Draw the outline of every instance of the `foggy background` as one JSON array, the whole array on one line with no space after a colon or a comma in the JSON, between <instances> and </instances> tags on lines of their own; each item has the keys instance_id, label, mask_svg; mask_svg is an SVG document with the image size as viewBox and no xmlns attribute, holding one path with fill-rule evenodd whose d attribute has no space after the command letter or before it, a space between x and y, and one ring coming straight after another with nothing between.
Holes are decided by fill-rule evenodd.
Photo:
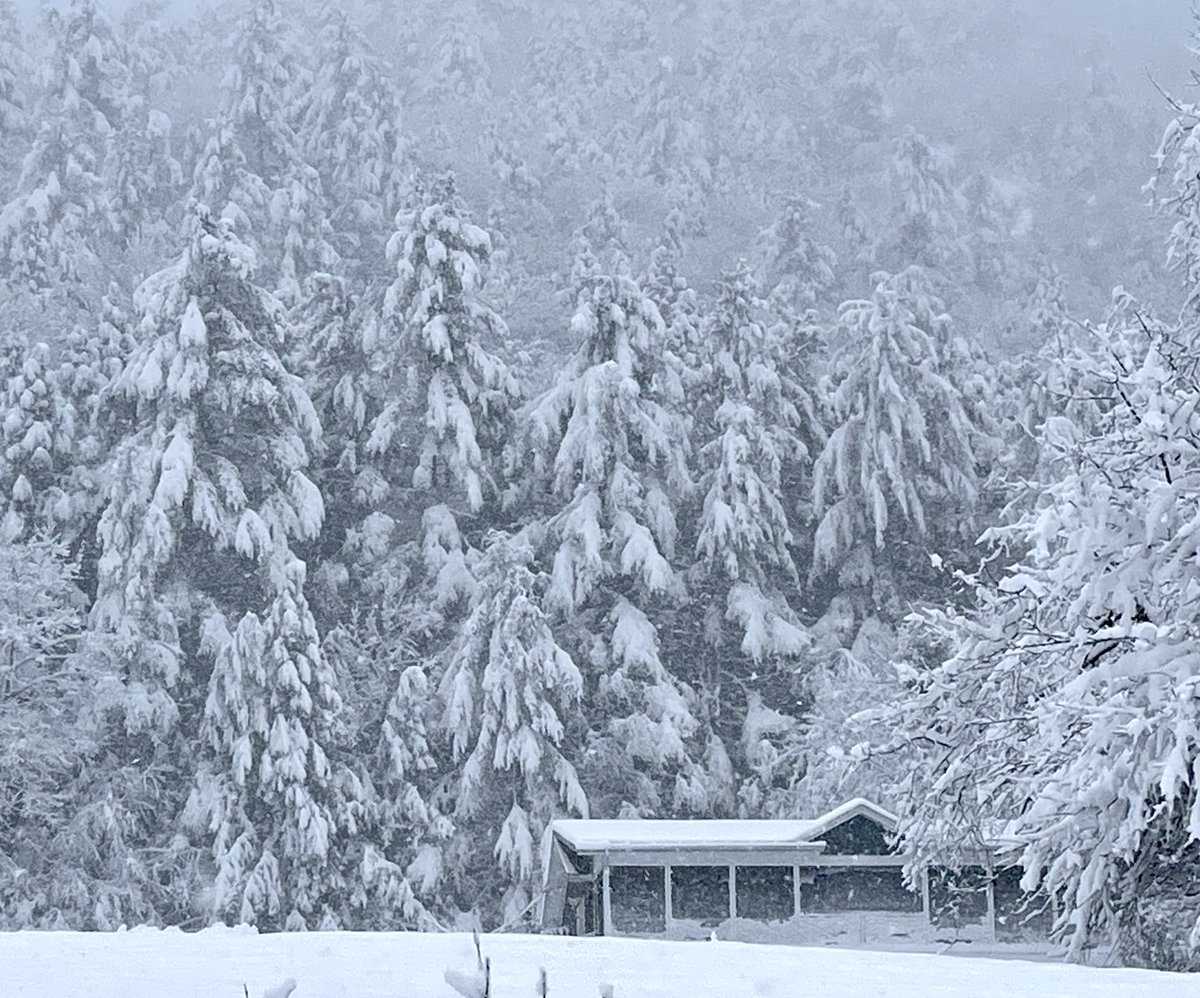
<instances>
[{"instance_id":1,"label":"foggy background","mask_svg":"<svg viewBox=\"0 0 1200 998\"><path fill-rule=\"evenodd\" d=\"M416 0L69 3L53 10L0 3L0 843L0 928L252 923L268 929L535 925L545 831L556 816L755 818L817 816L859 795L898 811L906 841L943 864L1012 821L1078 945L1143 887L1164 891L1164 925L1200 890L1124 849L1156 821L1171 848L1196 850L1195 705L1195 660L1196 386L1196 280L1196 108L1172 109L1151 83L1190 100L1189 12L1183 3L854 0ZM1127 793L1130 817L1091 791L1112 740L1128 736L1145 782ZM1140 700L1136 725L1087 683L1111 653ZM1145 646L1180 674L1145 684ZM1145 876L1097 904L1078 890Z\"/></svg>"}]
</instances>

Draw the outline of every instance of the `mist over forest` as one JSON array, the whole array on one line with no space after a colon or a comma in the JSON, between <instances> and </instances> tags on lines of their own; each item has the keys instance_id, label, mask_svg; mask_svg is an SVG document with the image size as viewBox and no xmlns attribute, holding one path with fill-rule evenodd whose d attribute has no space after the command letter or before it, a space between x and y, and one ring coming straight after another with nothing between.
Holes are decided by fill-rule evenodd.
<instances>
[{"instance_id":1,"label":"mist over forest","mask_svg":"<svg viewBox=\"0 0 1200 998\"><path fill-rule=\"evenodd\" d=\"M556 817L810 817L860 795L894 811L914 865L963 863L972 844L1002 840L1030 895L1053 900L1056 943L1076 959L1106 939L1127 963L1200 969L1200 695L1200 541L1200 138L1192 16L1181 3L716 0L406 0L20 4L0 4L0 844L0 927L251 924L264 928L528 928L537 922L547 824Z\"/></svg>"}]
</instances>

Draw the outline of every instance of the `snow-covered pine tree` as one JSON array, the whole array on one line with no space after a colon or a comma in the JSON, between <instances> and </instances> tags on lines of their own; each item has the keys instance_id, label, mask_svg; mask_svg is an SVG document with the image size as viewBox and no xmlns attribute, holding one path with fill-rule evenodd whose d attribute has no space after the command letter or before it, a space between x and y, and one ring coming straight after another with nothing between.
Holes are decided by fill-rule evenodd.
<instances>
[{"instance_id":1,"label":"snow-covered pine tree","mask_svg":"<svg viewBox=\"0 0 1200 998\"><path fill-rule=\"evenodd\" d=\"M200 206L194 212L192 242L179 262L149 279L139 293L139 346L112 391L137 402L136 423L114 453L114 473L98 532L102 548L92 626L109 635L121 677L107 693L128 734L113 744L146 752L141 765L171 776L163 800L166 828L178 813L180 788L193 787L185 822L198 839L209 842L216 875L207 916L278 927L312 924L340 911L347 884L336 837L335 717L340 701L336 678L325 662L303 591L305 570L292 545L318 534L323 514L322 499L306 473L309 454L321 430L304 386L279 361L283 332L280 303L252 283L253 253L233 235L230 223Z\"/></svg>"},{"instance_id":2,"label":"snow-covered pine tree","mask_svg":"<svg viewBox=\"0 0 1200 998\"><path fill-rule=\"evenodd\" d=\"M719 281L714 309L704 320L703 337L712 354L708 357L710 409L703 427L704 509L699 528L698 553L712 571L735 583L741 580L758 590L777 572L784 578L798 579L790 548L793 540L784 503L783 486L787 465L812 459L803 438L820 437L811 399L803 387L791 381L783 369L786 346L778 337L779 329L770 325L754 278L743 263ZM752 640L743 650L757 662L773 650ZM758 637L765 637L765 630L754 628Z\"/></svg>"},{"instance_id":3,"label":"snow-covered pine tree","mask_svg":"<svg viewBox=\"0 0 1200 998\"><path fill-rule=\"evenodd\" d=\"M646 273L640 280L643 286L654 298L664 316L664 321L669 328L670 322L666 318L665 312L674 299L679 272L686 249L687 227L686 213L682 205L673 205L664 217L657 243L651 251Z\"/></svg>"},{"instance_id":4,"label":"snow-covered pine tree","mask_svg":"<svg viewBox=\"0 0 1200 998\"><path fill-rule=\"evenodd\" d=\"M480 106L492 96L491 68L484 47L495 38L492 11L470 0L448 0L434 8L431 49L426 52L426 63L417 83L421 99L426 103L439 104L456 102L467 107Z\"/></svg>"},{"instance_id":5,"label":"snow-covered pine tree","mask_svg":"<svg viewBox=\"0 0 1200 998\"><path fill-rule=\"evenodd\" d=\"M180 82L189 65L189 60L199 54L191 44L188 25L168 16L169 0L135 0L125 8L120 23L121 34L128 47L132 89L148 106L158 106L163 94L171 92Z\"/></svg>"},{"instance_id":6,"label":"snow-covered pine tree","mask_svg":"<svg viewBox=\"0 0 1200 998\"><path fill-rule=\"evenodd\" d=\"M338 672L347 716L354 719L347 764L364 790L365 805L348 809L360 859L350 898L354 923L369 927L385 921L415 928L436 928L430 906L436 909L443 868L442 850L452 828L434 797L439 769L430 745L436 702L424 660L442 634L443 619L457 612L460 594L449 578L471 581L455 526L445 537L429 521L454 520L447 510L443 519L426 513L427 573L420 572L421 555L409 526L423 518L403 511L403 500L393 496L393 485L403 494L405 483L387 477L396 469L366 453L369 414L377 411L388 371L373 369L364 347L364 328L379 320L365 299L352 294L345 280L317 274L298 320L311 333L302 364L324 432L313 474L325 499L326 517L318 543L306 547L315 568L311 596L318 621L326 632L323 652ZM443 605L437 594L450 590Z\"/></svg>"},{"instance_id":7,"label":"snow-covered pine tree","mask_svg":"<svg viewBox=\"0 0 1200 998\"><path fill-rule=\"evenodd\" d=\"M888 114L885 70L880 52L880 31L865 39L859 32L846 32L843 25L827 24L823 30L826 38L835 40L832 45L827 41L833 72L830 76L827 70L815 77L814 100L826 108L821 116L828 139L822 146L826 157L836 159L852 154L856 147L881 133ZM811 66L825 68L820 59L814 59ZM872 22L878 18L880 12L877 6L872 12Z\"/></svg>"},{"instance_id":8,"label":"snow-covered pine tree","mask_svg":"<svg viewBox=\"0 0 1200 998\"><path fill-rule=\"evenodd\" d=\"M713 311L705 319L702 336L710 351L708 395L713 400L700 425L703 503L698 526L697 553L707 618L702 629L715 648L702 658L722 663L717 675L705 677L707 689L717 691L721 717L717 725L727 742L752 747L742 760L742 806L754 812L770 807L766 793L788 774L773 771L783 751L773 746L794 732L801 689L794 665L811 643L785 593L798 589L799 577L792 553L793 538L784 486L790 466L809 463L811 456L803 438L821 437L810 396L788 376L778 324L770 324L754 278L744 264L721 278ZM759 737L748 737L743 726L760 723L769 712L777 722Z\"/></svg>"},{"instance_id":9,"label":"snow-covered pine tree","mask_svg":"<svg viewBox=\"0 0 1200 998\"><path fill-rule=\"evenodd\" d=\"M663 359L663 321L657 309L631 277L601 272L589 251L590 260L575 270L582 274L571 331L583 342L556 385L532 404L521 450L531 464L521 498L546 508L544 540L540 552L551 578L545 601L574 660L586 663L584 710L591 727L584 784L596 809L609 813L627 809L651 814L672 807L671 789L678 776L699 778L704 747L694 709L695 693L677 680L662 658L660 633L648 614L656 607L666 609L683 596L683 581L675 567L676 505L689 488L686 425L680 413L680 385Z\"/></svg>"},{"instance_id":10,"label":"snow-covered pine tree","mask_svg":"<svg viewBox=\"0 0 1200 998\"><path fill-rule=\"evenodd\" d=\"M297 134L299 96L307 83L300 68L295 43L274 0L254 0L232 35L233 64L224 82L225 94L222 112L193 174L192 196L235 223L259 258L259 280L277 289L288 306L299 305L304 283L311 274L336 270L338 263L320 174L307 160Z\"/></svg>"},{"instance_id":11,"label":"snow-covered pine tree","mask_svg":"<svg viewBox=\"0 0 1200 998\"><path fill-rule=\"evenodd\" d=\"M900 607L894 585L913 586L921 576L914 567L929 564L928 545L961 540L978 486L973 427L964 408L961 388L947 378L945 353L949 342L949 320L920 269L913 268L896 275L880 274L872 299L842 305L829 378L830 433L814 467L813 502L817 519L811 576L814 580L833 572L842 588L860 587L873 593L872 603L897 620ZM908 596L919 596L919 590L905 589Z\"/></svg>"},{"instance_id":12,"label":"snow-covered pine tree","mask_svg":"<svg viewBox=\"0 0 1200 998\"><path fill-rule=\"evenodd\" d=\"M659 59L653 76L639 97L633 112L635 135L633 146L635 174L647 176L660 186L672 192L675 197L696 205L695 211L702 211L703 194L711 189L713 180L711 165L708 160L704 129L694 116L694 104L684 96L689 92L689 82L670 55Z\"/></svg>"},{"instance_id":13,"label":"snow-covered pine tree","mask_svg":"<svg viewBox=\"0 0 1200 998\"><path fill-rule=\"evenodd\" d=\"M1069 313L1066 301L1067 293L1066 281L1059 268L1045 252L1039 254L1035 262L1035 275L1027 309L1027 318L1033 334L1035 347L1039 347L1058 340L1069 320Z\"/></svg>"},{"instance_id":14,"label":"snow-covered pine tree","mask_svg":"<svg viewBox=\"0 0 1200 998\"><path fill-rule=\"evenodd\" d=\"M1012 212L994 178L976 173L965 186L964 196L966 213L965 224L967 235L966 246L970 256L973 280L978 289L995 291L1006 286L1012 277L1014 262L1009 234L1013 227Z\"/></svg>"},{"instance_id":15,"label":"snow-covered pine tree","mask_svg":"<svg viewBox=\"0 0 1200 998\"><path fill-rule=\"evenodd\" d=\"M587 217L575 234L575 256L571 273L573 295L592 278L608 273L626 276L631 273L629 245L626 224L616 206L611 187L606 184L600 196L589 205Z\"/></svg>"},{"instance_id":16,"label":"snow-covered pine tree","mask_svg":"<svg viewBox=\"0 0 1200 998\"><path fill-rule=\"evenodd\" d=\"M384 244L408 186L413 164L400 129L400 97L365 39L351 22L342 5L329 3L321 10L316 73L298 109L298 139L304 156L320 175L338 255L373 275L385 254Z\"/></svg>"},{"instance_id":17,"label":"snow-covered pine tree","mask_svg":"<svg viewBox=\"0 0 1200 998\"><path fill-rule=\"evenodd\" d=\"M243 230L248 230L247 243L270 245L267 224L271 192L265 180L249 168L247 158L240 145L234 128L225 122L218 122L205 140L193 171L191 196ZM260 233L256 238L249 233Z\"/></svg>"},{"instance_id":18,"label":"snow-covered pine tree","mask_svg":"<svg viewBox=\"0 0 1200 998\"><path fill-rule=\"evenodd\" d=\"M414 553L415 543L396 544L397 522L379 511L369 513L342 534L340 547L320 555L327 573L317 601L328 624L323 653L337 672L346 717L351 719L339 825L355 838L349 850L356 869L348 898L352 917L342 923L367 928L382 923L419 929L437 928L436 913L445 910L445 850L453 832L441 759L437 753L438 699L430 678L434 657L446 640L446 621L460 621L475 587L453 516L443 507L432 507L424 516L425 551ZM330 572L337 573L335 599L329 598Z\"/></svg>"},{"instance_id":19,"label":"snow-covered pine tree","mask_svg":"<svg viewBox=\"0 0 1200 998\"><path fill-rule=\"evenodd\" d=\"M773 177L785 174L795 179L800 152L788 142L793 133L786 124L773 132L761 106L762 80L756 45L748 40L753 30L745 24L747 9L711 8L697 12L698 36L689 67L692 114L703 131L703 150L710 168L712 189L722 192L748 192L762 183L760 173Z\"/></svg>"},{"instance_id":20,"label":"snow-covered pine tree","mask_svg":"<svg viewBox=\"0 0 1200 998\"><path fill-rule=\"evenodd\" d=\"M0 4L0 134L17 140L16 145L29 141L31 129L30 106L33 96L28 90L27 82L31 74L15 9L11 0L3 0ZM15 180L15 176L10 176L18 167L16 149L6 146L0 153L0 178Z\"/></svg>"},{"instance_id":21,"label":"snow-covered pine tree","mask_svg":"<svg viewBox=\"0 0 1200 998\"><path fill-rule=\"evenodd\" d=\"M543 833L551 818L565 812L587 817L588 803L575 769L565 754L571 739L586 730L579 709L584 680L570 655L558 644L542 604L548 577L532 568L535 547L527 536L493 536L475 571L480 590L449 651L440 683L444 736L450 741L453 758L456 838L451 853L459 904L478 905L481 894L495 899L499 909L485 912L510 927L527 923L541 872L539 854ZM481 892L483 883L497 886Z\"/></svg>"},{"instance_id":22,"label":"snow-covered pine tree","mask_svg":"<svg viewBox=\"0 0 1200 998\"><path fill-rule=\"evenodd\" d=\"M322 438L313 471L326 503L326 519L319 546L323 554L335 555L364 514L377 507L387 492L387 482L362 454L375 381L363 343L363 324L372 318L362 299L351 291L348 280L331 274L317 274L309 281L303 306L292 316L294 324L306 333L295 345L292 366L304 377L322 426ZM324 557L320 559L322 569L334 568Z\"/></svg>"},{"instance_id":23,"label":"snow-covered pine tree","mask_svg":"<svg viewBox=\"0 0 1200 998\"><path fill-rule=\"evenodd\" d=\"M34 113L39 127L24 161L14 196L0 208L0 249L6 262L3 273L8 282L41 291L63 278L72 278L95 263L113 229L110 197L103 180L115 138L126 123L131 101L125 48L94 0L73 0L65 12L52 11L47 15L52 51L44 70L45 87Z\"/></svg>"},{"instance_id":24,"label":"snow-covered pine tree","mask_svg":"<svg viewBox=\"0 0 1200 998\"><path fill-rule=\"evenodd\" d=\"M134 321L124 305L125 295L113 284L101 299L98 319L77 325L64 336L58 348L58 365L50 373L53 392L61 409L58 419L63 427L70 427L70 452L56 490L57 500L51 512L58 533L79 560L81 585L90 593L94 589L97 544L96 529L107 488L111 448L127 433L134 415L134 404L110 397L108 388L124 367L136 344L133 332Z\"/></svg>"},{"instance_id":25,"label":"snow-covered pine tree","mask_svg":"<svg viewBox=\"0 0 1200 998\"><path fill-rule=\"evenodd\" d=\"M526 160L521 154L513 136L516 124L512 119L501 122L491 122L485 128L480 138L480 149L484 154L493 175L499 183L501 191L509 198L528 204L537 194L541 186Z\"/></svg>"},{"instance_id":26,"label":"snow-covered pine tree","mask_svg":"<svg viewBox=\"0 0 1200 998\"><path fill-rule=\"evenodd\" d=\"M498 494L494 471L511 410L521 395L516 379L489 347L507 335L503 320L481 297L491 242L486 232L471 221L450 174L437 179L412 210L401 212L387 250L396 275L384 297L379 331L366 346L378 365L394 377L385 386L390 395L371 423L367 450L377 457L397 460L411 487L442 500L465 499L469 510L478 511L488 497Z\"/></svg>"},{"instance_id":27,"label":"snow-covered pine tree","mask_svg":"<svg viewBox=\"0 0 1200 998\"><path fill-rule=\"evenodd\" d=\"M844 185L836 210L837 223L844 248L839 268L839 290L844 291L852 287L861 287L874 269L874 244L867 220L850 185Z\"/></svg>"},{"instance_id":28,"label":"snow-covered pine tree","mask_svg":"<svg viewBox=\"0 0 1200 998\"><path fill-rule=\"evenodd\" d=\"M700 398L688 389L698 387L702 362L701 323L701 305L695 289L690 286L682 268L689 222L687 208L676 204L667 213L657 245L651 252L646 272L641 279L641 285L658 309L664 321L664 358L675 371L687 397L693 404L685 406L691 416Z\"/></svg>"},{"instance_id":29,"label":"snow-covered pine tree","mask_svg":"<svg viewBox=\"0 0 1200 998\"><path fill-rule=\"evenodd\" d=\"M274 541L256 516L260 533L250 526L243 541L243 552L257 554L272 578L265 611L247 610L231 629L229 616L215 611L203 624L199 652L213 661L201 730L205 753L188 816L211 834L216 869L212 913L217 918L292 929L339 924L349 886L337 843L338 791L354 785L337 779L328 753L335 746L335 716L341 704L336 675L326 661L316 627L303 594L306 567L288 548L287 535L277 529Z\"/></svg>"},{"instance_id":30,"label":"snow-covered pine tree","mask_svg":"<svg viewBox=\"0 0 1200 998\"><path fill-rule=\"evenodd\" d=\"M112 149L106 168L105 185L111 192L110 214L115 236L120 245L128 247L153 236L156 246L172 232L171 224L178 222L178 205L185 186L182 167L172 150L172 122L163 112L148 106L143 96L133 95L119 132L113 136Z\"/></svg>"},{"instance_id":31,"label":"snow-covered pine tree","mask_svg":"<svg viewBox=\"0 0 1200 998\"><path fill-rule=\"evenodd\" d=\"M339 633L359 643L360 653L369 657L363 668L349 670L351 675L371 677L370 689L377 690L377 698L357 716L365 720L358 729L376 740L367 746L377 803L370 817L370 828L379 830L370 838L379 845L364 852L364 882L368 862L391 876L399 903L388 914L393 921L398 913L406 923L424 929L436 926L430 908L445 908L446 852L455 828L445 812L444 770L435 751L438 698L423 663L415 661L414 649L402 642L414 629L411 619L393 619L396 612L407 616L411 606L390 601L382 613ZM395 664L380 676L378 661L389 661ZM382 702L383 714L377 721L372 709Z\"/></svg>"},{"instance_id":32,"label":"snow-covered pine tree","mask_svg":"<svg viewBox=\"0 0 1200 998\"><path fill-rule=\"evenodd\" d=\"M246 168L273 190L281 186L298 148L294 129L299 72L289 30L275 0L252 0L232 36L232 63L225 81L224 121L237 137L246 158Z\"/></svg>"},{"instance_id":33,"label":"snow-covered pine tree","mask_svg":"<svg viewBox=\"0 0 1200 998\"><path fill-rule=\"evenodd\" d=\"M503 320L483 299L490 245L488 233L472 223L450 177L442 177L427 190L418 187L415 207L400 213L388 253L395 276L378 306L356 305L342 287L330 283L329 304L311 363L318 400L331 425L322 479L330 483L333 519L323 574L344 588L332 607L363 606L352 618L336 610L342 644L370 648L412 664L387 678L392 687L382 692L389 713L378 717L372 703L369 724L378 734L378 760L372 780L393 800L405 802L389 820L413 832L407 837L393 830L385 854L390 863L417 863L414 882L426 897L441 877L441 854L448 827L430 793L432 789L422 754L400 764L414 749L403 744L415 723L425 724L428 665L450 638L446 628L477 589L469 562L473 554L448 503L474 514L498 495L497 464L511 410L520 397L516 380L490 349L507 338ZM342 666L358 677L358 666L347 660Z\"/></svg>"},{"instance_id":34,"label":"snow-covered pine tree","mask_svg":"<svg viewBox=\"0 0 1200 998\"><path fill-rule=\"evenodd\" d=\"M130 101L120 130L113 135L104 181L112 196L111 214L117 240L128 250L145 241L150 244L140 248L139 261L158 260L173 250L186 184L184 168L175 151L179 144L170 118L161 108L187 67L191 52L184 31L165 16L166 0L139 0L125 11L121 32L129 78Z\"/></svg>"},{"instance_id":35,"label":"snow-covered pine tree","mask_svg":"<svg viewBox=\"0 0 1200 998\"><path fill-rule=\"evenodd\" d=\"M793 195L785 198L779 217L759 234L761 265L761 280L777 310L786 314L799 315L826 303L827 295L835 280L836 255L832 249L818 242L813 234L813 210L819 206L803 195Z\"/></svg>"},{"instance_id":36,"label":"snow-covered pine tree","mask_svg":"<svg viewBox=\"0 0 1200 998\"><path fill-rule=\"evenodd\" d=\"M318 171L305 163L292 162L281 186L272 197L272 212L282 253L278 271L277 294L288 305L294 308L303 305L309 281L315 276L341 270L341 263L333 244L334 234L328 219L326 201Z\"/></svg>"},{"instance_id":37,"label":"snow-covered pine tree","mask_svg":"<svg viewBox=\"0 0 1200 998\"><path fill-rule=\"evenodd\" d=\"M0 463L0 487L3 491L3 513L0 519L0 536L9 543L26 540L39 533L57 534L62 527L69 526L70 510L63 487L65 477L70 473L75 456L76 414L59 393L46 343L35 343L22 357L19 369L9 375L2 396L3 414L3 457Z\"/></svg>"},{"instance_id":38,"label":"snow-covered pine tree","mask_svg":"<svg viewBox=\"0 0 1200 998\"><path fill-rule=\"evenodd\" d=\"M897 141L890 165L890 178L895 203L887 233L874 254L879 263L895 272L911 266L919 266L942 278L952 278L964 261L964 251L961 240L961 219L965 211L964 200L954 185L947 156L929 145L924 137L909 127Z\"/></svg>"},{"instance_id":39,"label":"snow-covered pine tree","mask_svg":"<svg viewBox=\"0 0 1200 998\"><path fill-rule=\"evenodd\" d=\"M553 9L545 20L544 27L531 44L529 64L528 101L517 109L525 125L539 135L542 147L550 159L548 173L553 178L574 175L596 165L606 170L613 166L612 156L597 139L601 125L595 118L594 95L605 92L610 82L610 67L597 47L592 44L585 20L585 12L573 7Z\"/></svg>"}]
</instances>

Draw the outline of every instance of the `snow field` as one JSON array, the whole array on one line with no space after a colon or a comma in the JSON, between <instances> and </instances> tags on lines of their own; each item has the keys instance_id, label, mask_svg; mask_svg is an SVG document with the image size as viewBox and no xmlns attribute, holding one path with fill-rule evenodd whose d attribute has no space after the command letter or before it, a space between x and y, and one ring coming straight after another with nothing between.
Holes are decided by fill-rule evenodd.
<instances>
[{"instance_id":1,"label":"snow field","mask_svg":"<svg viewBox=\"0 0 1200 998\"><path fill-rule=\"evenodd\" d=\"M1092 968L1065 964L714 942L679 943L655 941L502 935L483 938L483 954L492 960L493 998L532 998L541 966L546 968L552 998L597 998L602 984L613 985L615 998L995 998L1189 998L1200 995L1200 978L1141 970ZM0 996L12 998L242 998L244 986L256 998L294 977L297 986L291 998L455 998L456 993L443 979L446 969L471 972L477 964L471 936L409 933L296 933L261 935L246 929L211 929L196 934L141 928L112 934L55 932L0 934Z\"/></svg>"}]
</instances>

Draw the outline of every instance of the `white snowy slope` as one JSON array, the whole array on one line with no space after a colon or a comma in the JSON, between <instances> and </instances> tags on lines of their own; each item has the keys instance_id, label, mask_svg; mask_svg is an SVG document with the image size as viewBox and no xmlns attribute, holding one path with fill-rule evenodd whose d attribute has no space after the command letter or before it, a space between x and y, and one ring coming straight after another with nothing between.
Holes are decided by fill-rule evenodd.
<instances>
[{"instance_id":1,"label":"white snowy slope","mask_svg":"<svg viewBox=\"0 0 1200 998\"><path fill-rule=\"evenodd\" d=\"M559 998L594 998L610 985L616 998L719 998L762 996L789 998L1188 998L1200 994L1200 977L1134 970L1086 968L1074 965L809 948L757 946L718 942L675 943L652 941L522 936L483 937L483 953L491 962L493 998L527 998L534 993L540 967L546 968L549 994ZM251 930L216 929L198 933L140 929L112 934L0 932L0 996L16 998L242 998L244 986L256 998L295 980L294 998L456 998L444 975L449 968L465 978L478 967L472 939L465 935L312 933L260 935Z\"/></svg>"}]
</instances>

